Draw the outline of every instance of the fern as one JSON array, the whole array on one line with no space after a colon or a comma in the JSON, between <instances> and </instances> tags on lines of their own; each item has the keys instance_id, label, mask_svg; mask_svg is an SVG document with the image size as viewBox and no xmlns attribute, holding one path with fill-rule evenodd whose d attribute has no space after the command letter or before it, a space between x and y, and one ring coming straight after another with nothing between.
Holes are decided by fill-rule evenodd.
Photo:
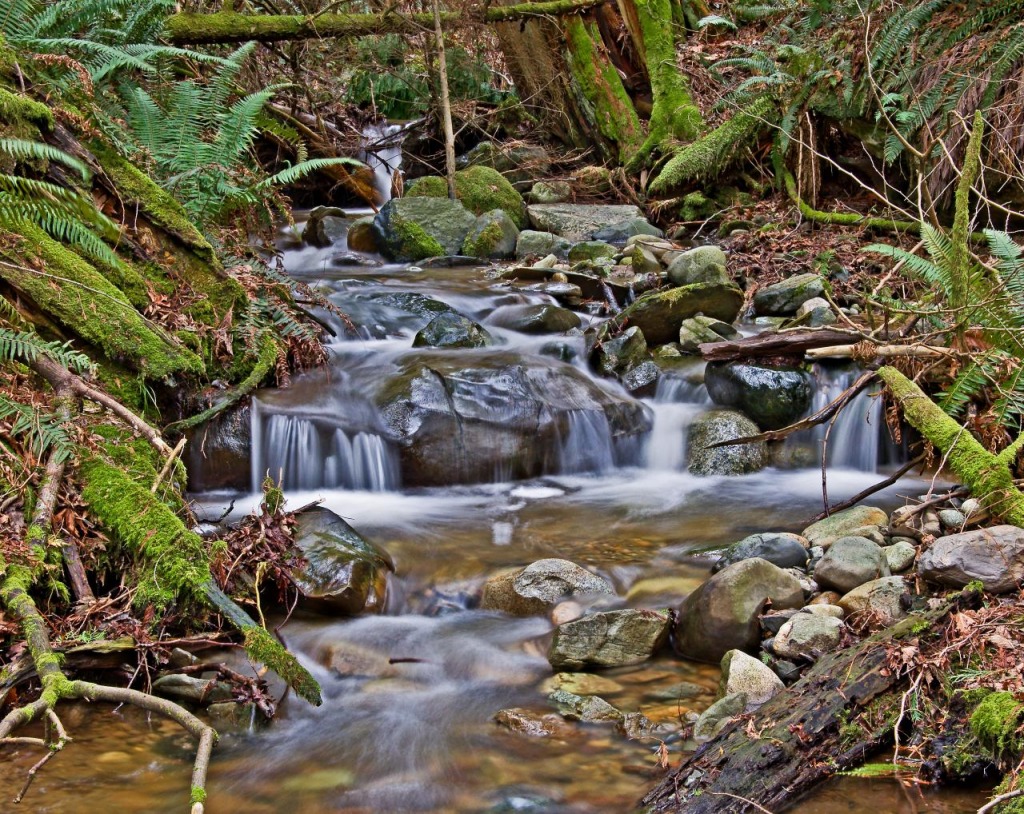
<instances>
[{"instance_id":1,"label":"fern","mask_svg":"<svg viewBox=\"0 0 1024 814\"><path fill-rule=\"evenodd\" d=\"M10 434L21 438L24 446L31 450L37 459L49 454L53 455L57 461L67 461L74 453L74 446L63 423L57 415L45 413L32 406L24 405L0 393L0 421L9 421L11 425Z\"/></svg>"},{"instance_id":2,"label":"fern","mask_svg":"<svg viewBox=\"0 0 1024 814\"><path fill-rule=\"evenodd\" d=\"M31 331L14 331L0 327L0 362L9 362L21 360L31 362L41 355L49 357L63 366L78 373L92 373L95 367L87 356L72 349L69 343L47 342Z\"/></svg>"}]
</instances>

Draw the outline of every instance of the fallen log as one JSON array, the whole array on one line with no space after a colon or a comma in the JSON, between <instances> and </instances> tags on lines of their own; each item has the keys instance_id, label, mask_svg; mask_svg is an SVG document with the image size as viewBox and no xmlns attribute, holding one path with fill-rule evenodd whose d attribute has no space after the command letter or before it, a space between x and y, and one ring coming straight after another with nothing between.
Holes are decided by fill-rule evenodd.
<instances>
[{"instance_id":1,"label":"fallen log","mask_svg":"<svg viewBox=\"0 0 1024 814\"><path fill-rule=\"evenodd\" d=\"M838 772L855 767L871 753L890 741L900 697L906 674L889 663L893 648L916 646L915 638L949 614L967 594L963 594L933 610L913 615L851 647L822 657L796 684L776 696L750 716L740 716L675 769L641 801L646 813L727 814L759 810L782 811L811 787Z\"/></svg>"},{"instance_id":2,"label":"fallen log","mask_svg":"<svg viewBox=\"0 0 1024 814\"><path fill-rule=\"evenodd\" d=\"M731 361L739 359L772 356L794 356L803 357L808 349L844 345L852 345L860 342L864 339L863 335L853 332L834 329L802 329L761 334L741 339L699 344L699 350L703 358L708 361Z\"/></svg>"}]
</instances>

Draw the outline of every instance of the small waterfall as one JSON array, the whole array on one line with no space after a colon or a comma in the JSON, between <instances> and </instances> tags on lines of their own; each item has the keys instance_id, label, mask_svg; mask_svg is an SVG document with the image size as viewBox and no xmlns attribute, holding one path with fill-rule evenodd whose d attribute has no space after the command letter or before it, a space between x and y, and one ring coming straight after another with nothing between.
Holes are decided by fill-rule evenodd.
<instances>
[{"instance_id":1,"label":"small waterfall","mask_svg":"<svg viewBox=\"0 0 1024 814\"><path fill-rule=\"evenodd\" d=\"M374 183L380 205L382 205L391 199L392 179L394 172L401 167L402 152L401 148L405 126L380 122L368 126L363 132L359 158L374 172Z\"/></svg>"},{"instance_id":2,"label":"small waterfall","mask_svg":"<svg viewBox=\"0 0 1024 814\"><path fill-rule=\"evenodd\" d=\"M828 467L874 472L880 463L882 431L882 406L876 392L863 391L848 403L834 420L830 431L827 424L806 433L798 433L792 440L797 443L813 443L817 461L820 465L822 443L828 433L827 454ZM816 365L814 371L816 386L811 408L812 413L821 409L838 397L853 383L861 371L852 367Z\"/></svg>"},{"instance_id":3,"label":"small waterfall","mask_svg":"<svg viewBox=\"0 0 1024 814\"><path fill-rule=\"evenodd\" d=\"M559 453L559 471L564 474L575 474L607 471L615 467L616 461L615 448L607 418L603 412L590 410L570 410L567 415L567 428L561 442Z\"/></svg>"},{"instance_id":4,"label":"small waterfall","mask_svg":"<svg viewBox=\"0 0 1024 814\"><path fill-rule=\"evenodd\" d=\"M644 450L644 463L649 470L679 471L685 468L687 430L692 421L712 403L703 381L667 374L660 378L652 401L653 425Z\"/></svg>"},{"instance_id":5,"label":"small waterfall","mask_svg":"<svg viewBox=\"0 0 1024 814\"><path fill-rule=\"evenodd\" d=\"M252 487L256 492L267 473L287 490L311 490L323 488L337 488L372 491L393 491L400 487L400 469L396 450L380 435L366 431L348 432L340 428L323 426L309 419L284 414L261 415L258 402L254 402L252 411L253 421Z\"/></svg>"}]
</instances>

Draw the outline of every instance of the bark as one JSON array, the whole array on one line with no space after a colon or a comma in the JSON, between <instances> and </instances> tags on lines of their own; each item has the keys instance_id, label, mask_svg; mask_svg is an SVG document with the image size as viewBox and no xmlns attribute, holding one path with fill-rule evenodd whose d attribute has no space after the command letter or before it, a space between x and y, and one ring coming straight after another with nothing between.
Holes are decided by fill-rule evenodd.
<instances>
[{"instance_id":1,"label":"bark","mask_svg":"<svg viewBox=\"0 0 1024 814\"><path fill-rule=\"evenodd\" d=\"M845 345L852 345L861 341L864 337L859 334L832 329L802 329L758 335L742 339L700 344L699 349L704 359L708 361L724 361L771 356L793 356L802 358L809 349Z\"/></svg>"},{"instance_id":2,"label":"bark","mask_svg":"<svg viewBox=\"0 0 1024 814\"><path fill-rule=\"evenodd\" d=\"M896 715L877 714L884 709L898 709L903 673L889 666L889 651L902 640L909 640L947 615L955 604L949 603L939 609L911 617L848 648L822 657L798 682L762 706L749 719L743 715L671 772L642 802L649 813L682 812L689 814L739 814L759 807L779 813L808 789L839 771L852 768L889 740Z\"/></svg>"}]
</instances>

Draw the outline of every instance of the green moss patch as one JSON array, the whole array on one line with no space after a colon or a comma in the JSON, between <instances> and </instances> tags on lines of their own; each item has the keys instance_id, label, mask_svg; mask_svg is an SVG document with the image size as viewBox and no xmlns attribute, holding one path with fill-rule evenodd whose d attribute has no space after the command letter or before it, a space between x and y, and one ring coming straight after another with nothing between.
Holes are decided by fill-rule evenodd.
<instances>
[{"instance_id":1,"label":"green moss patch","mask_svg":"<svg viewBox=\"0 0 1024 814\"><path fill-rule=\"evenodd\" d=\"M495 209L500 209L506 212L519 229L527 224L525 204L522 197L501 173L490 167L479 165L455 172L456 197L467 210L478 216ZM448 197L447 180L438 176L426 176L415 181L410 187L406 194L411 197L417 196L443 198Z\"/></svg>"},{"instance_id":2,"label":"green moss patch","mask_svg":"<svg viewBox=\"0 0 1024 814\"><path fill-rule=\"evenodd\" d=\"M998 760L1016 761L1024 750L1024 703L1009 692L993 692L983 699L976 708L970 719L971 730L981 745L985 748Z\"/></svg>"}]
</instances>

